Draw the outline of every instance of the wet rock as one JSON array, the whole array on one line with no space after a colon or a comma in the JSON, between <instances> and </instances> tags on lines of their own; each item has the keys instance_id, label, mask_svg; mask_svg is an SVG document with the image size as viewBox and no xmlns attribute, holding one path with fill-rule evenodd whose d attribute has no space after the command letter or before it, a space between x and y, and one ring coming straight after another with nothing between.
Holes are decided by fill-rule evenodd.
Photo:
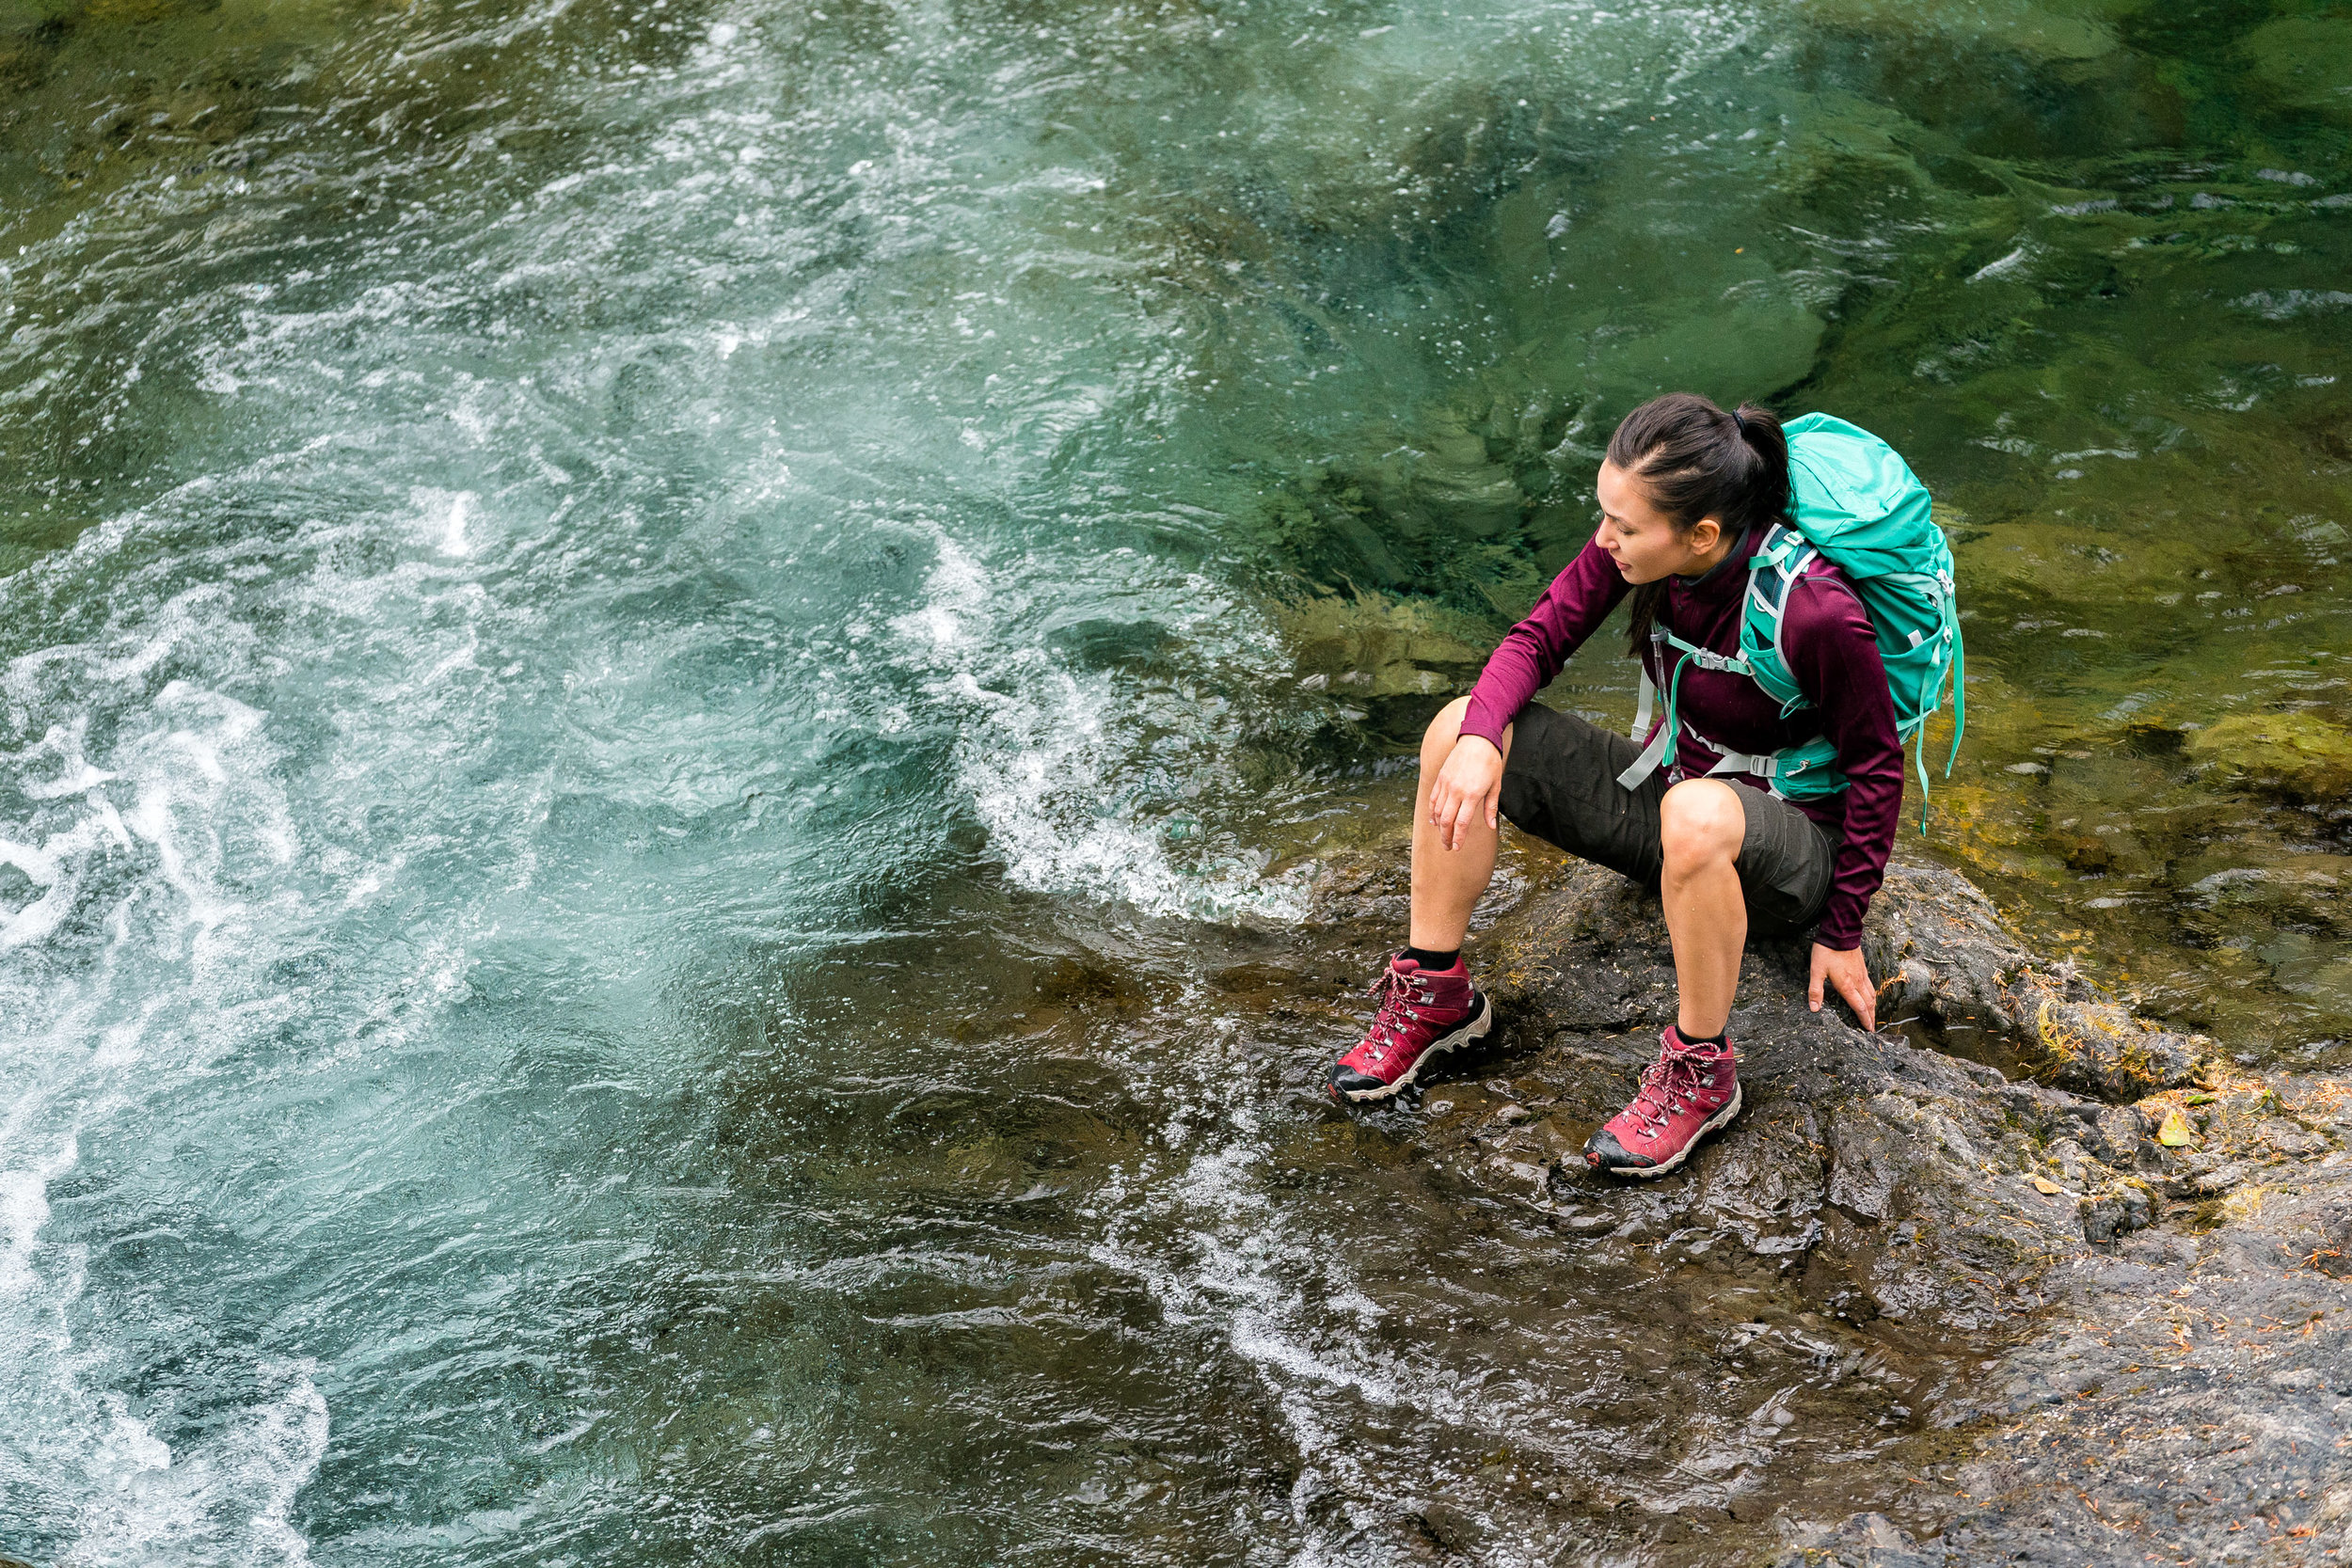
<instances>
[{"instance_id":1,"label":"wet rock","mask_svg":"<svg viewBox=\"0 0 2352 1568\"><path fill-rule=\"evenodd\" d=\"M2144 1183L2130 1180L2113 1182L2099 1192L2085 1194L2077 1208L2086 1240L2095 1245L2107 1246L2133 1231L2143 1229L2155 1221L2156 1197Z\"/></svg>"},{"instance_id":2,"label":"wet rock","mask_svg":"<svg viewBox=\"0 0 2352 1568\"><path fill-rule=\"evenodd\" d=\"M1581 1215L1608 1202L1625 1218L1609 1235L1664 1239L1695 1257L1717 1237L1745 1258L1797 1271L1803 1295L1835 1323L1898 1323L1923 1332L1987 1332L2041 1303L2039 1277L2059 1259L2090 1250L2067 1196L2042 1196L2026 1180L2032 1153L2020 1127L2040 1140L2089 1131L2102 1107L2058 1087L2007 1083L1994 1068L1855 1030L1838 1014L1807 1009L1797 944L1752 952L1731 1033L1741 1044L1746 1114L1679 1172L1638 1196L1575 1166L1566 1133L1598 1124L1630 1091L1675 1005L1670 952L1654 899L1610 874L1572 863L1494 928L1476 959L1510 1025L1511 1049L1533 1052L1561 1085L1560 1107L1548 1121L1562 1150L1552 1175L1554 1209ZM1987 1033L2024 1031L2013 977L2030 968L1975 891L1946 871L1912 865L1883 905L1881 933L1915 965L1915 1000L1934 1009L1939 1030L1974 1017Z\"/></svg>"},{"instance_id":3,"label":"wet rock","mask_svg":"<svg viewBox=\"0 0 2352 1568\"><path fill-rule=\"evenodd\" d=\"M1581 1161L1581 1151L1591 1129L1556 1115L1538 1120L1528 1131L1531 1137L1551 1163L1570 1160Z\"/></svg>"},{"instance_id":4,"label":"wet rock","mask_svg":"<svg viewBox=\"0 0 2352 1568\"><path fill-rule=\"evenodd\" d=\"M1833 1164L1827 1197L1851 1212L1881 1221L1917 1212L1948 1185L1974 1186L1981 1160L1947 1109L1889 1090L1839 1108L1830 1133Z\"/></svg>"},{"instance_id":5,"label":"wet rock","mask_svg":"<svg viewBox=\"0 0 2352 1568\"><path fill-rule=\"evenodd\" d=\"M2112 1003L2074 1001L2045 997L2034 1013L2034 1025L2042 1054L2041 1069L2061 1087L2117 1101L2137 1100L2152 1092L2194 1082L2201 1059L2213 1044L2207 1038L2161 1031Z\"/></svg>"},{"instance_id":6,"label":"wet rock","mask_svg":"<svg viewBox=\"0 0 2352 1568\"><path fill-rule=\"evenodd\" d=\"M2183 1189L2181 1196L2216 1196L2228 1193L2247 1181L2253 1173L2250 1166L2241 1164L2227 1164L2189 1177L2185 1183L2174 1183Z\"/></svg>"},{"instance_id":7,"label":"wet rock","mask_svg":"<svg viewBox=\"0 0 2352 1568\"><path fill-rule=\"evenodd\" d=\"M2031 958L2011 939L1988 900L1967 880L1939 865L1899 859L1889 865L1882 892L1872 902L1866 928L1865 948L1870 970L1883 983L1881 1005L1890 1018L1923 1013L1933 1034L1944 1037L1977 1034L1985 1044L2017 1036L2022 1025L2010 990L2016 978L2033 968Z\"/></svg>"},{"instance_id":8,"label":"wet rock","mask_svg":"<svg viewBox=\"0 0 2352 1568\"><path fill-rule=\"evenodd\" d=\"M1742 1391L1752 1415L1734 1436L1683 1425L1665 1398L1671 1358L1597 1389L1584 1417L1688 1449L1672 1490L1616 1486L1621 1507L1581 1523L1615 1552L1670 1562L1748 1560L1775 1528L1784 1563L2106 1562L2119 1517L2181 1560L2223 1560L2228 1523L2261 1516L2288 1530L2331 1484L2334 1388L2352 1385L2336 1317L2351 1328L2352 1176L2299 1152L2331 1147L2307 1125L2338 1115L2352 1095L2314 1079L2285 1099L2261 1080L2228 1076L2200 1038L2153 1029L2061 967L2035 961L1967 883L1941 869L1899 862L1873 911L1871 939L1911 1037L1858 1031L1838 1011L1807 1009L1801 945L1760 943L1746 956L1733 1024L1747 1110L1677 1173L1639 1184L1587 1173L1577 1154L1582 1137L1629 1095L1676 1003L1670 952L1655 899L1610 874L1574 863L1546 867L1471 954L1504 1022L1488 1053L1386 1116L1467 1214L1498 1210L1521 1216L1588 1269L1625 1269L1645 1301L1692 1315L1683 1350L1737 1391L1750 1357L1783 1342L1835 1378L1900 1377L1900 1392L1872 1391L1882 1432L1915 1423L1940 1446L1891 1465L1770 1467L1771 1446L1822 1414ZM1415 1514L1430 1547L1476 1560L1528 1526L1568 1528L1555 1505L1472 1488ZM2168 1115L2203 1119L2195 1148L2165 1150L2149 1134ZM1927 1347L1941 1371L1892 1370L1896 1346ZM1704 1464L1724 1478L1695 1513L1686 1491ZM1725 1309L1741 1315L1708 1355L1702 1322ZM1389 896L1376 879L1332 876L1367 905ZM2193 1472L2199 1509L2179 1513L2178 1479Z\"/></svg>"},{"instance_id":9,"label":"wet rock","mask_svg":"<svg viewBox=\"0 0 2352 1568\"><path fill-rule=\"evenodd\" d=\"M1929 1568L1943 1561L1941 1555L1928 1556L1912 1537L1878 1513L1859 1514L1836 1526L1802 1525L1789 1531L1785 1549L1773 1560L1775 1568Z\"/></svg>"},{"instance_id":10,"label":"wet rock","mask_svg":"<svg viewBox=\"0 0 2352 1568\"><path fill-rule=\"evenodd\" d=\"M2097 1106L2075 1095L2027 1082L2010 1082L2003 1080L1985 1085L1997 1100L2015 1129L2032 1137L2045 1139L2075 1134L2083 1118L2094 1114Z\"/></svg>"},{"instance_id":11,"label":"wet rock","mask_svg":"<svg viewBox=\"0 0 2352 1568\"><path fill-rule=\"evenodd\" d=\"M1484 1182L1502 1192L1529 1195L1540 1197L1548 1193L1550 1172L1547 1162L1515 1157L1511 1151L1499 1151L1487 1156L1477 1171Z\"/></svg>"},{"instance_id":12,"label":"wet rock","mask_svg":"<svg viewBox=\"0 0 2352 1568\"><path fill-rule=\"evenodd\" d=\"M1892 1019L1915 1022L1936 1046L1989 1065L2014 1067L2074 1094L2124 1102L2193 1081L2215 1046L2209 1038L2162 1031L2103 996L2065 966L2052 965L2025 950L1973 885L1946 868L1897 859L1871 910L1864 945L1873 974L1886 977L1881 1008Z\"/></svg>"},{"instance_id":13,"label":"wet rock","mask_svg":"<svg viewBox=\"0 0 2352 1568\"><path fill-rule=\"evenodd\" d=\"M1484 1522L1472 1512L1454 1502L1438 1498L1422 1505L1415 1516L1432 1540L1449 1550L1465 1553L1472 1552L1486 1540L1491 1532Z\"/></svg>"},{"instance_id":14,"label":"wet rock","mask_svg":"<svg viewBox=\"0 0 2352 1568\"><path fill-rule=\"evenodd\" d=\"M2048 1161L2057 1167L2058 1180L2072 1186L2080 1186L2090 1173L2090 1156L2080 1144L2072 1139L2060 1139L2050 1146L2047 1151Z\"/></svg>"},{"instance_id":15,"label":"wet rock","mask_svg":"<svg viewBox=\"0 0 2352 1568\"><path fill-rule=\"evenodd\" d=\"M2217 1150L2196 1149L2179 1153L2169 1169L2169 1173L2185 1172L2191 1176L2201 1176L2217 1168L2225 1163L2223 1154Z\"/></svg>"},{"instance_id":16,"label":"wet rock","mask_svg":"<svg viewBox=\"0 0 2352 1568\"><path fill-rule=\"evenodd\" d=\"M2291 1157L2303 1157L2323 1153L2331 1147L2330 1140L2283 1117L2273 1117L2262 1119L2257 1129L2261 1141L2275 1152Z\"/></svg>"},{"instance_id":17,"label":"wet rock","mask_svg":"<svg viewBox=\"0 0 2352 1568\"><path fill-rule=\"evenodd\" d=\"M1673 1544L1690 1541L1692 1533L1691 1524L1673 1510L1655 1510L1645 1533L1653 1540L1661 1544Z\"/></svg>"},{"instance_id":18,"label":"wet rock","mask_svg":"<svg viewBox=\"0 0 2352 1568\"><path fill-rule=\"evenodd\" d=\"M1361 855L1328 859L1317 866L1311 888L1311 920L1321 926L1354 922L1385 928L1401 925L1409 917L1410 880L1409 846L1405 856Z\"/></svg>"},{"instance_id":19,"label":"wet rock","mask_svg":"<svg viewBox=\"0 0 2352 1568\"><path fill-rule=\"evenodd\" d=\"M1142 989L1126 970L1089 958L1062 958L1041 967L1031 982L1038 997L1050 1004L1072 1006L1101 1005L1126 1012L1141 1006Z\"/></svg>"},{"instance_id":20,"label":"wet rock","mask_svg":"<svg viewBox=\"0 0 2352 1568\"><path fill-rule=\"evenodd\" d=\"M2331 1277L2342 1278L2352 1277L2352 1209L2312 1217L2312 1221L2289 1247L2290 1252L2301 1247L2300 1260L2304 1266Z\"/></svg>"},{"instance_id":21,"label":"wet rock","mask_svg":"<svg viewBox=\"0 0 2352 1568\"><path fill-rule=\"evenodd\" d=\"M2149 1130L2145 1117L2132 1105L2102 1106L2085 1119L2075 1136L2088 1153L2112 1167L2125 1170L2136 1164Z\"/></svg>"},{"instance_id":22,"label":"wet rock","mask_svg":"<svg viewBox=\"0 0 2352 1568\"><path fill-rule=\"evenodd\" d=\"M1692 1218L1733 1235L1750 1252L1760 1257L1783 1257L1809 1250L1821 1236L1818 1214L1824 1196L1824 1166L1818 1128L1808 1108L1786 1103L1742 1118L1699 1156Z\"/></svg>"},{"instance_id":23,"label":"wet rock","mask_svg":"<svg viewBox=\"0 0 2352 1568\"><path fill-rule=\"evenodd\" d=\"M2188 1237L2159 1227L2122 1239L2112 1256L2075 1270L2062 1306L2027 1339L2004 1355L1999 1375L2069 1386L2067 1397L2029 1408L2012 1403L2013 1420L1949 1481L1956 1512L1936 1542L1938 1564L2018 1560L2071 1564L2138 1560L2287 1562L2322 1560L2319 1516L2345 1477L2338 1441L2352 1369L2341 1340L2352 1324L2352 1287L2308 1263L2352 1203L2352 1173L2304 1168L2292 1181L2233 1212L2220 1227Z\"/></svg>"}]
</instances>

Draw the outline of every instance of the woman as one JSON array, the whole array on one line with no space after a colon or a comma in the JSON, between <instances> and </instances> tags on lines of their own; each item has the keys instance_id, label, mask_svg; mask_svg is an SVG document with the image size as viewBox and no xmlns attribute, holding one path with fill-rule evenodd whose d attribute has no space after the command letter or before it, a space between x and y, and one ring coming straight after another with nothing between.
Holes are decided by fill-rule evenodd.
<instances>
[{"instance_id":1,"label":"woman","mask_svg":"<svg viewBox=\"0 0 2352 1568\"><path fill-rule=\"evenodd\" d=\"M1789 508L1788 450L1775 416L1751 404L1730 414L1698 395L1676 392L1637 408L1615 430L1597 482L1600 528L1489 658L1470 695L1443 708L1424 736L1413 841L1410 937L1376 988L1380 1007L1365 1037L1330 1070L1330 1092L1344 1102L1384 1100L1413 1081L1434 1056L1485 1037L1493 1014L1459 958L1470 917L1497 863L1499 813L1523 830L1660 890L1679 985L1677 1015L1633 1100L1586 1144L1591 1167L1651 1178L1678 1167L1699 1137L1729 1122L1742 1104L1727 1025L1749 930L1786 934L1814 927L1808 1001L1819 1011L1827 983L1872 1027L1875 995L1859 949L1864 916L1891 848L1904 784L1897 720L1870 619L1839 569L1818 557L1788 591L1782 652L1808 705L1787 712L1746 674L1682 664L1674 764L1624 785L1642 750L1634 741L1530 701L1631 591L1634 650L1661 689L1676 673L1658 664L1652 624L1698 647L1737 657L1750 556ZM1786 800L1741 765L1826 735L1849 786L1819 799Z\"/></svg>"}]
</instances>

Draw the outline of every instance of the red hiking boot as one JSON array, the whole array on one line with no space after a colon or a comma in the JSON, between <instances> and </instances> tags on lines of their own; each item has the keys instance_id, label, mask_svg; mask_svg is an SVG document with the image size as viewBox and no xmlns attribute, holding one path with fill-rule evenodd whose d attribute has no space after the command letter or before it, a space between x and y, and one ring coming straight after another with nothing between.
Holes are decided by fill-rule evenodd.
<instances>
[{"instance_id":1,"label":"red hiking boot","mask_svg":"<svg viewBox=\"0 0 2352 1568\"><path fill-rule=\"evenodd\" d=\"M1660 1059L1645 1070L1635 1099L1588 1141L1584 1155L1591 1169L1645 1178L1656 1178L1679 1167L1701 1137L1727 1124L1740 1110L1743 1099L1737 1081L1735 1053L1727 1040L1721 1048L1688 1045L1675 1027L1663 1032Z\"/></svg>"},{"instance_id":2,"label":"red hiking boot","mask_svg":"<svg viewBox=\"0 0 2352 1568\"><path fill-rule=\"evenodd\" d=\"M1385 1100L1415 1081L1422 1068L1437 1055L1485 1037L1492 1024L1492 1009L1486 998L1472 987L1466 967L1457 960L1452 970L1425 974L1415 960L1392 958L1383 977L1370 989L1381 1003L1364 1039L1332 1067L1327 1081L1333 1099L1351 1103Z\"/></svg>"}]
</instances>

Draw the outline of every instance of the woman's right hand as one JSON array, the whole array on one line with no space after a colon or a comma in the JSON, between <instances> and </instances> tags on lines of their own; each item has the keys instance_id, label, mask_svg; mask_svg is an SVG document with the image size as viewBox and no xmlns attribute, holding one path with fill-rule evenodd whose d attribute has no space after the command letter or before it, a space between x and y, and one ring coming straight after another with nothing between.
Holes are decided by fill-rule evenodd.
<instances>
[{"instance_id":1,"label":"woman's right hand","mask_svg":"<svg viewBox=\"0 0 2352 1568\"><path fill-rule=\"evenodd\" d=\"M1430 796L1430 822L1438 829L1440 844L1449 850L1461 847L1472 825L1482 816L1488 829L1498 827L1500 785L1505 769L1502 755L1493 743L1479 736L1461 736L1438 773Z\"/></svg>"}]
</instances>

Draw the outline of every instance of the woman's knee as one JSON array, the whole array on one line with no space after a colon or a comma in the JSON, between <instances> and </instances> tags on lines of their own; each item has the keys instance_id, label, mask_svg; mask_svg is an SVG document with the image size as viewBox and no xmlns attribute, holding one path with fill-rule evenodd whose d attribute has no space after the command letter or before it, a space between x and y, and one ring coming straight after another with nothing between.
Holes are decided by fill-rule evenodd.
<instances>
[{"instance_id":1,"label":"woman's knee","mask_svg":"<svg viewBox=\"0 0 2352 1568\"><path fill-rule=\"evenodd\" d=\"M1467 696L1453 700L1440 708L1424 732L1422 753L1424 764L1441 765L1459 737L1460 728L1466 715L1470 700Z\"/></svg>"},{"instance_id":2,"label":"woman's knee","mask_svg":"<svg viewBox=\"0 0 2352 1568\"><path fill-rule=\"evenodd\" d=\"M1717 861L1736 859L1745 833L1745 814L1732 786L1714 780L1687 780L1667 789L1661 803L1661 841L1667 872L1693 869Z\"/></svg>"}]
</instances>

